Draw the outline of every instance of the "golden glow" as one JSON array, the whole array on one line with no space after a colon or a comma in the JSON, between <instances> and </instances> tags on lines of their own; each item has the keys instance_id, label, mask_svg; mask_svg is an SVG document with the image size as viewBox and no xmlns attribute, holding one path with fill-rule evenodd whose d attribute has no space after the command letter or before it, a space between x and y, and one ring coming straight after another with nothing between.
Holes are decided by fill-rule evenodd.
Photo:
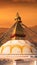
<instances>
[{"instance_id":1,"label":"golden glow","mask_svg":"<svg viewBox=\"0 0 37 65\"><path fill-rule=\"evenodd\" d=\"M15 22L15 20L14 20L16 16L16 13L19 12L19 14L22 18L22 22L28 26L33 26L37 25L37 5L29 5L21 4L17 4L15 5L14 3L13 5L9 5L5 7L1 8L3 7L0 7L0 27L7 27L5 28L10 27L11 27L11 24L12 26Z\"/></svg>"}]
</instances>

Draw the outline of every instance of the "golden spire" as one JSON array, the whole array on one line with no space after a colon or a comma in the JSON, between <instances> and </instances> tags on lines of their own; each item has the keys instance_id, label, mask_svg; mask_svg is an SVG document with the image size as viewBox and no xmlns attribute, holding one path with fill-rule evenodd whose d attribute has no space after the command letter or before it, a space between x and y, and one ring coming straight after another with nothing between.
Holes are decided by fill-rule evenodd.
<instances>
[{"instance_id":1,"label":"golden spire","mask_svg":"<svg viewBox=\"0 0 37 65\"><path fill-rule=\"evenodd\" d=\"M18 11L15 19L17 22L21 22L21 16L20 18Z\"/></svg>"}]
</instances>

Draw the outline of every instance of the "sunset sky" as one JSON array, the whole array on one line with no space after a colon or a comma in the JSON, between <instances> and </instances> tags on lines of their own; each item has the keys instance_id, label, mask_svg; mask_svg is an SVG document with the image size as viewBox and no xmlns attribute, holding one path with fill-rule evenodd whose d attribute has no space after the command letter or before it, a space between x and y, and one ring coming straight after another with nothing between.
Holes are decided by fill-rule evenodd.
<instances>
[{"instance_id":1,"label":"sunset sky","mask_svg":"<svg viewBox=\"0 0 37 65\"><path fill-rule=\"evenodd\" d=\"M1 0L0 0L1 4L0 5L0 29L1 27L6 28L10 27L14 24L16 15L17 11L18 12L22 19L22 22L29 27L30 26L31 27L37 25L37 4L34 3L34 4L29 3L31 4L25 3L13 3L9 2L11 3L7 3L3 2L5 3L1 2ZM13 1L15 2L16 0ZM32 0L34 1L36 0ZM23 0L23 1L24 1L25 0ZM28 0L28 1L29 1L30 0Z\"/></svg>"}]
</instances>

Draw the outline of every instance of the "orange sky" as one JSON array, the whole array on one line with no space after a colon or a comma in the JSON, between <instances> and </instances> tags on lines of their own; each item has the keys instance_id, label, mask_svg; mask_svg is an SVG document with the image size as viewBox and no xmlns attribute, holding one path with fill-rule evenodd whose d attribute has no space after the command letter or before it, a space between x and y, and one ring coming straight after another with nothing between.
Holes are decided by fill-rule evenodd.
<instances>
[{"instance_id":1,"label":"orange sky","mask_svg":"<svg viewBox=\"0 0 37 65\"><path fill-rule=\"evenodd\" d=\"M33 4L29 5L31 4L27 5L29 4L14 4L10 5L5 5L0 7L0 27L11 27L12 25L13 23L14 25L15 20L14 20L16 16L16 13L19 12L19 14L22 18L22 22L26 25L29 26L33 26L37 25L37 5L36 4L32 5Z\"/></svg>"}]
</instances>

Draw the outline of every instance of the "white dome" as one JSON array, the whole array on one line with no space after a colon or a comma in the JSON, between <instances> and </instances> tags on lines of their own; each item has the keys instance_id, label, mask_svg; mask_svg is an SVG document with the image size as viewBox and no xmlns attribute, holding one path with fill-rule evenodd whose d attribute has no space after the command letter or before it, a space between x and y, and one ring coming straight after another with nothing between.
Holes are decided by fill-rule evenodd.
<instances>
[{"instance_id":1,"label":"white dome","mask_svg":"<svg viewBox=\"0 0 37 65\"><path fill-rule=\"evenodd\" d=\"M0 54L36 54L36 49L35 49L33 44L26 40L11 40L9 41L8 41L0 47Z\"/></svg>"}]
</instances>

